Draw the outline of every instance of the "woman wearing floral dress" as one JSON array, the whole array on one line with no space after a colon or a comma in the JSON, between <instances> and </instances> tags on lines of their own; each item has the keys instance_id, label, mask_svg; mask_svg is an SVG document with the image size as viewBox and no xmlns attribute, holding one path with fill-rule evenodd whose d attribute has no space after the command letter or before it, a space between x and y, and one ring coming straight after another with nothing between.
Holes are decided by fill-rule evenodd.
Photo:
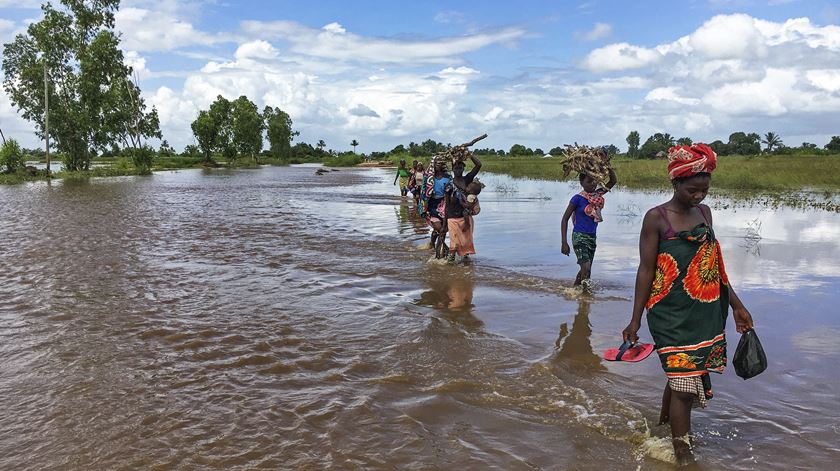
<instances>
[{"instance_id":1,"label":"woman wearing floral dress","mask_svg":"<svg viewBox=\"0 0 840 471\"><path fill-rule=\"evenodd\" d=\"M644 309L648 309L648 326L655 342L661 365L668 379L663 395L660 423L670 423L675 454L680 465L694 462L688 438L692 405L705 407L712 394L709 372L722 373L726 364L725 326L728 309L732 306L737 332L743 332L753 327L751 315L730 286L719 245L714 233L711 212L708 206L700 204L707 194L717 158L713 150L703 143L691 146L678 146L670 149L668 170L674 189L673 197L667 202L648 211L644 219L640 237L640 263L637 274L632 319L622 334L625 341L636 342Z\"/></svg>"}]
</instances>

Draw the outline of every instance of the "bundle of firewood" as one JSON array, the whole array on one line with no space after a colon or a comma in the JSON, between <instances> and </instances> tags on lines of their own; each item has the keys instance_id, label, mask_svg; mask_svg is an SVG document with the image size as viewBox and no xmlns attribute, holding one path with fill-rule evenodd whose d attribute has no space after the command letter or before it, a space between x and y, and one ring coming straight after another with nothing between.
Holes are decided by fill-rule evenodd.
<instances>
[{"instance_id":1,"label":"bundle of firewood","mask_svg":"<svg viewBox=\"0 0 840 471\"><path fill-rule=\"evenodd\" d=\"M457 161L466 161L472 157L472 153L469 149L469 147L489 136L485 133L469 142L452 147L443 152L436 154L436 157L440 156L444 158L449 162L453 163Z\"/></svg>"},{"instance_id":2,"label":"bundle of firewood","mask_svg":"<svg viewBox=\"0 0 840 471\"><path fill-rule=\"evenodd\" d=\"M609 171L611 167L610 157L608 153L599 147L591 147L575 143L574 145L566 144L563 153L564 157L561 163L565 178L572 172L587 174L594 178L603 184L609 179Z\"/></svg>"}]
</instances>

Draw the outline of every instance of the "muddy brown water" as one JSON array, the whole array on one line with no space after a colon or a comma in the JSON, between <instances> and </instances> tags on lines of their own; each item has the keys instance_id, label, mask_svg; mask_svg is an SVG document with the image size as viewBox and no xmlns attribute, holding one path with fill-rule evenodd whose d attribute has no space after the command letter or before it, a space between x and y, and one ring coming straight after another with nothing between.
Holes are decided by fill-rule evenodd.
<instances>
[{"instance_id":1,"label":"muddy brown water","mask_svg":"<svg viewBox=\"0 0 840 471\"><path fill-rule=\"evenodd\" d=\"M633 365L602 362L599 353L615 345L629 317L641 211L667 199L667 195L618 190L608 196L593 272L598 283L592 296L583 296L568 287L576 271L573 260L559 254L559 218L575 186L487 175L476 232L477 255L470 266L452 267L428 263L429 253L418 248L427 235L422 223L397 195L390 169L343 170L318 177L310 166L251 170L193 170L159 173L153 176L30 184L0 188L0 469L671 469L668 430L654 425L664 378L654 359ZM828 212L761 208L710 198L731 279L754 316L771 365L761 376L744 382L731 371L712 378L716 395L709 408L692 416L697 452L706 469L830 469L840 457L840 408L838 404L840 215ZM730 322L730 356L738 339Z\"/></svg>"}]
</instances>

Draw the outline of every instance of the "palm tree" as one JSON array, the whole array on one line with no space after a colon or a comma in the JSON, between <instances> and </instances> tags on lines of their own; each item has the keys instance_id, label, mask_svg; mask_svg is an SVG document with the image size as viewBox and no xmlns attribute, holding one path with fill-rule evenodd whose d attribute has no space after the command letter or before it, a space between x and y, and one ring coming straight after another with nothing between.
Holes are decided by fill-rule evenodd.
<instances>
[{"instance_id":1,"label":"palm tree","mask_svg":"<svg viewBox=\"0 0 840 471\"><path fill-rule=\"evenodd\" d=\"M355 139L354 138L350 144L352 146L353 146L354 151L353 149L354 155L356 152L356 146L360 145L359 144L359 142Z\"/></svg>"},{"instance_id":2,"label":"palm tree","mask_svg":"<svg viewBox=\"0 0 840 471\"><path fill-rule=\"evenodd\" d=\"M326 146L325 142L322 138L321 140L319 140L317 144L317 148L323 151L323 150Z\"/></svg>"},{"instance_id":3,"label":"palm tree","mask_svg":"<svg viewBox=\"0 0 840 471\"><path fill-rule=\"evenodd\" d=\"M766 149L767 152L771 152L774 147L779 147L783 145L782 138L781 140L780 136L773 132L766 133L764 138L761 142L767 146Z\"/></svg>"}]
</instances>

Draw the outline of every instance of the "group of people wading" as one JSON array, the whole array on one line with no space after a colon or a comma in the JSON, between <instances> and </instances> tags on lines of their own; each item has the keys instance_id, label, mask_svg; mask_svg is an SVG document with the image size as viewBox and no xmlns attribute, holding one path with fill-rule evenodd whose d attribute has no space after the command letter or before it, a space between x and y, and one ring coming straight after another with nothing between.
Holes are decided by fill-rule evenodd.
<instances>
[{"instance_id":1,"label":"group of people wading","mask_svg":"<svg viewBox=\"0 0 840 471\"><path fill-rule=\"evenodd\" d=\"M452 165L452 174L448 170L448 159L442 155L435 155L427 167L415 159L410 169L406 167L406 160L401 160L395 177L394 184L399 180L401 195L406 197L409 191L413 195L418 213L432 229L430 245L435 251L435 258L447 258L450 263L454 263L458 257L464 258L476 253L473 240L474 226L474 216L480 212L480 205L477 198L483 186L476 177L481 168L481 161L471 154L469 155L473 168L465 175L466 166L464 160L453 160ZM445 243L448 234L449 244Z\"/></svg>"},{"instance_id":2,"label":"group of people wading","mask_svg":"<svg viewBox=\"0 0 840 471\"><path fill-rule=\"evenodd\" d=\"M676 460L681 465L694 463L689 438L692 407L705 407L713 395L709 372L722 373L727 363L725 327L730 307L733 314L737 332L743 333L753 328L753 318L733 289L726 272L720 245L714 234L711 209L702 203L709 191L711 176L717 165L716 153L706 144L673 146L668 153L668 172L674 192L670 200L647 211L643 221L640 237L640 261L636 277L634 299L630 323L621 333L623 340L632 343L637 342L642 316L646 310L648 327L655 343L656 352L667 379L661 402L660 424L670 424ZM478 212L475 197L481 190L475 179L482 163L472 156L474 167L464 176L464 161L455 161L449 176L446 160L435 157L427 170L415 161L411 170L398 174L404 194L414 193L419 212L433 229L432 241L438 256L442 256L446 232L450 235L450 254L466 255L475 253L472 241L473 217ZM605 195L617 181L615 171L609 170L609 181L602 185L590 175L580 174L581 192L573 196L562 219L562 253L568 256L567 225L570 218L574 221L572 243L580 268L575 283L586 285L595 251L595 230L601 221Z\"/></svg>"}]
</instances>

